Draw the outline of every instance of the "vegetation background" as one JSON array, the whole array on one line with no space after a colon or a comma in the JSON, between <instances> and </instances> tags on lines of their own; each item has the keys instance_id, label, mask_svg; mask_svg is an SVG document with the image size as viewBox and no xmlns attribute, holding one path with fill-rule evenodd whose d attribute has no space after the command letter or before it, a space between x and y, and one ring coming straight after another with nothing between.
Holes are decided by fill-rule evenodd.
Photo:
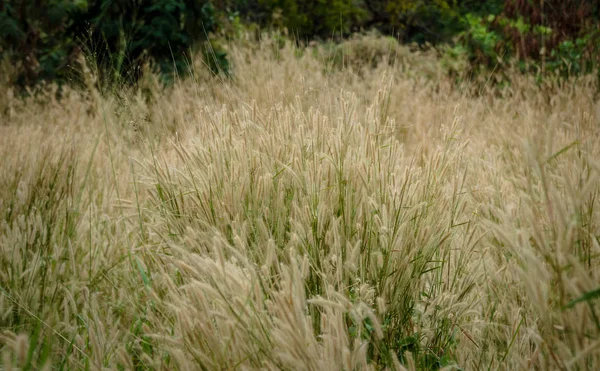
<instances>
[{"instance_id":1,"label":"vegetation background","mask_svg":"<svg viewBox=\"0 0 600 371\"><path fill-rule=\"evenodd\" d=\"M101 83L113 82L116 77L136 81L143 65L151 59L166 76L187 72L186 61L210 36L214 43L206 60L215 71L228 71L226 52L219 44L220 39L233 37L248 29L287 29L289 37L302 44L312 40L338 41L355 33L374 29L403 43L413 43L420 49L435 48L449 59L448 68L455 69L467 60L470 69L494 69L516 61L522 70L542 75L551 74L573 75L597 71L600 40L600 0L492 0L488 1L410 0L165 0L134 1L112 0L36 0L4 0L0 5L0 54L16 68L10 82L22 87L44 82L76 80L80 53L93 59L102 74Z\"/></svg>"},{"instance_id":2,"label":"vegetation background","mask_svg":"<svg viewBox=\"0 0 600 371\"><path fill-rule=\"evenodd\" d=\"M314 370L501 370L600 370L600 113L598 61L599 1L552 0L460 1L261 0L201 1L168 0L28 1L0 1L0 368L10 370L299 369Z\"/></svg>"}]
</instances>

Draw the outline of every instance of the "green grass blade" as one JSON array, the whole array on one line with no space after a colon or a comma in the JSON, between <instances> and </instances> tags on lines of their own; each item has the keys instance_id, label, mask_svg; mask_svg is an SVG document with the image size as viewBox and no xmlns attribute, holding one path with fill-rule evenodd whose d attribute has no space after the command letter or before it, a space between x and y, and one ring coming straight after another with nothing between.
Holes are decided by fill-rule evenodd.
<instances>
[{"instance_id":1,"label":"green grass blade","mask_svg":"<svg viewBox=\"0 0 600 371\"><path fill-rule=\"evenodd\" d=\"M569 302L565 307L567 309L572 308L577 304L583 302L588 302L597 298L600 298L600 288L598 288L598 289L590 291L584 294L580 297Z\"/></svg>"}]
</instances>

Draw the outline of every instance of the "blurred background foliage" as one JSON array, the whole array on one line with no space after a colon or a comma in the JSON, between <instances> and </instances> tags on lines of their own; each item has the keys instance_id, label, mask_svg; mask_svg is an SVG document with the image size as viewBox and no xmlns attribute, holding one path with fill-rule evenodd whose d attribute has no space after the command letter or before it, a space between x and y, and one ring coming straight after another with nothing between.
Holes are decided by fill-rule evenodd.
<instances>
[{"instance_id":1,"label":"blurred background foliage","mask_svg":"<svg viewBox=\"0 0 600 371\"><path fill-rule=\"evenodd\" d=\"M217 28L214 4L206 0L9 0L0 2L0 51L5 59L18 71L12 83L21 86L30 86L43 81L55 81L62 82L76 77L83 57L87 58L90 66L97 69L101 81L110 84L117 80L134 81L138 78L144 64L152 61L165 76L170 76L175 71L185 70L190 51L199 42L206 40L208 35Z\"/></svg>"},{"instance_id":2,"label":"blurred background foliage","mask_svg":"<svg viewBox=\"0 0 600 371\"><path fill-rule=\"evenodd\" d=\"M600 39L600 0L352 0L33 0L5 0L0 3L0 51L5 64L10 64L15 72L9 83L26 88L43 81L61 82L76 81L82 54L96 68L101 81L136 81L144 65L150 63L168 79L187 70L191 54L202 50L208 67L215 73L229 71L225 50L220 41L254 30L286 29L289 36L301 45L314 40L339 42L359 32L374 30L391 37L399 43L408 43L419 49L437 50L449 71L465 69L470 73L516 65L522 71L544 76L550 75L569 76L598 71Z\"/></svg>"}]
</instances>

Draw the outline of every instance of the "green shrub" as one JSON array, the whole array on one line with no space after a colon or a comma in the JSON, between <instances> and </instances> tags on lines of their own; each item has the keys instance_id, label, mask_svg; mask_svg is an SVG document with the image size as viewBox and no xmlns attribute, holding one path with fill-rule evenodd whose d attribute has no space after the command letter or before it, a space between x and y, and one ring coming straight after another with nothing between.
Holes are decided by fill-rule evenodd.
<instances>
[{"instance_id":1,"label":"green shrub","mask_svg":"<svg viewBox=\"0 0 600 371\"><path fill-rule=\"evenodd\" d=\"M506 0L502 13L491 26L501 34L509 56L520 61L523 69L540 74L558 74L564 77L597 71L599 48L600 1L574 0L536 0L528 1Z\"/></svg>"},{"instance_id":2,"label":"green shrub","mask_svg":"<svg viewBox=\"0 0 600 371\"><path fill-rule=\"evenodd\" d=\"M68 30L73 24L72 14L86 10L86 3L68 1L34 2L22 0L7 0L0 5L0 52L9 58L18 70L12 82L21 85L31 85L41 80L52 80L65 78L69 65L75 61L76 42Z\"/></svg>"},{"instance_id":3,"label":"green shrub","mask_svg":"<svg viewBox=\"0 0 600 371\"><path fill-rule=\"evenodd\" d=\"M8 58L17 71L11 83L24 87L43 81L64 81L71 77L82 52L78 46L85 45L94 65L98 66L99 81L113 86L116 81L137 81L143 64L152 60L165 77L172 78L177 72L186 70L189 53L198 43L204 43L211 32L228 38L242 36L246 30L266 29L287 29L292 38L301 44L314 39L339 41L374 29L403 43L419 45L423 50L432 46L443 54L444 63L452 73L464 68L468 73L501 68L515 59L523 72L569 76L597 71L600 40L600 1L570 0L494 0L490 1L458 0L217 0L41 0L34 3L23 0L8 0L0 3L0 52ZM209 68L216 73L229 73L229 65L223 47L218 48L219 40L213 40L201 48Z\"/></svg>"},{"instance_id":4,"label":"green shrub","mask_svg":"<svg viewBox=\"0 0 600 371\"><path fill-rule=\"evenodd\" d=\"M50 0L33 2L22 0L9 0L0 5L0 51L9 55L10 59L19 67L13 82L21 86L29 86L44 80L61 82L74 74L72 69L81 54L80 46L85 46L93 57L93 61L103 74L101 81L114 81L124 79L128 82L136 81L142 64L152 59L165 75L186 69L186 55L195 43L202 40L216 28L215 10L210 0L150 0L146 1L112 0L82 0L78 1Z\"/></svg>"}]
</instances>

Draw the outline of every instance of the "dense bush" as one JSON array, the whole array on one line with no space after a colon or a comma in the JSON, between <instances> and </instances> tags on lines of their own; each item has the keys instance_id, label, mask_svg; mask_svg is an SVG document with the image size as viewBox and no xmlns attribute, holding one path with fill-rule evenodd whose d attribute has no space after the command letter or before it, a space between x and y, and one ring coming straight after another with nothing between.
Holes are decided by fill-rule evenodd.
<instances>
[{"instance_id":1,"label":"dense bush","mask_svg":"<svg viewBox=\"0 0 600 371\"><path fill-rule=\"evenodd\" d=\"M8 0L0 4L0 52L18 67L13 83L23 86L28 86L43 80L64 80L74 72L69 67L76 63L81 53L81 45L85 47L102 72L110 71L102 80L127 77L134 80L140 66L152 58L163 72L171 72L174 68L185 69L185 55L196 41L204 39L215 27L214 8L209 0L178 0L82 0L78 1L62 0L40 0L36 1Z\"/></svg>"},{"instance_id":2,"label":"dense bush","mask_svg":"<svg viewBox=\"0 0 600 371\"><path fill-rule=\"evenodd\" d=\"M567 76L598 71L600 37L599 21L600 1L568 0L525 1L519 0L506 0L502 12L498 14L478 15L468 14L463 18L464 30L459 33L458 42L454 49L455 53L467 55L474 67L498 67L510 60L518 61L521 70L544 74L549 73Z\"/></svg>"},{"instance_id":3,"label":"dense bush","mask_svg":"<svg viewBox=\"0 0 600 371\"><path fill-rule=\"evenodd\" d=\"M503 0L494 0L485 2L469 0L458 1L446 0L425 1L414 0L245 0L225 0L214 4L225 13L239 15L245 20L266 27L286 28L300 40L317 38L324 39L338 38L342 36L347 36L356 31L375 29L406 42L435 43L450 41L463 27L461 21L466 13L480 14L499 13L502 9Z\"/></svg>"},{"instance_id":4,"label":"dense bush","mask_svg":"<svg viewBox=\"0 0 600 371\"><path fill-rule=\"evenodd\" d=\"M414 43L421 45L450 44L449 58L468 59L473 70L501 67L509 61L519 61L523 71L560 73L566 75L597 71L598 57L600 9L600 0L494 0L490 1L456 0L436 0L430 1L408 0L321 0L317 1L299 0L231 0L223 4L224 10L242 15L248 21L257 23L264 27L285 27L300 41L313 38L328 39L346 36L357 30L368 30L374 28L403 42Z\"/></svg>"},{"instance_id":5,"label":"dense bush","mask_svg":"<svg viewBox=\"0 0 600 371\"><path fill-rule=\"evenodd\" d=\"M266 28L287 29L290 36L301 43L314 39L325 40L348 38L353 32L375 29L402 42L420 45L451 45L442 49L446 61L469 61L470 71L501 67L509 61L518 61L522 70L542 74L547 72L568 75L597 71L598 60L600 0L493 0L484 2L472 0L236 0L128 0L40 0L35 1L9 0L0 3L0 51L17 70L12 82L22 86L29 86L43 80L63 81L72 74L72 69L81 54L80 46L91 55L103 74L100 81L111 81L125 77L134 82L143 63L153 59L162 72L185 71L186 57L193 46L220 27L222 36L235 36L250 25ZM227 71L227 59L223 51L210 48L205 51L207 64L214 72ZM453 62L448 64L454 68L465 64Z\"/></svg>"}]
</instances>

